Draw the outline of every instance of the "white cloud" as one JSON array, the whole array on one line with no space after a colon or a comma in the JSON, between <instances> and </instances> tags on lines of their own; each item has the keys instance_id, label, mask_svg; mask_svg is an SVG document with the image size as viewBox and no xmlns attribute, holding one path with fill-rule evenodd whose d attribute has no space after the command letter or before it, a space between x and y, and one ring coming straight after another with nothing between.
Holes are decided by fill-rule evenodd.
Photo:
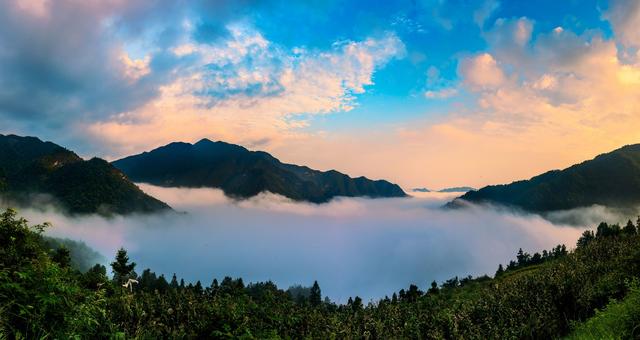
<instances>
[{"instance_id":1,"label":"white cloud","mask_svg":"<svg viewBox=\"0 0 640 340\"><path fill-rule=\"evenodd\" d=\"M505 77L504 73L492 55L488 53L484 53L468 58L462 60L459 67L459 72L463 80L463 82L473 88L494 88L504 83Z\"/></svg>"},{"instance_id":2,"label":"white cloud","mask_svg":"<svg viewBox=\"0 0 640 340\"><path fill-rule=\"evenodd\" d=\"M610 6L609 10L605 13L604 17L611 22L617 40L628 47L636 48L640 48L640 2L636 0L611 0Z\"/></svg>"},{"instance_id":3,"label":"white cloud","mask_svg":"<svg viewBox=\"0 0 640 340\"><path fill-rule=\"evenodd\" d=\"M356 95L363 93L372 84L374 72L391 60L404 56L404 44L392 33L359 41L345 41L336 43L329 51L312 50L300 47L290 50L267 40L258 32L245 25L230 26L230 37L216 45L200 44L190 41L178 46L173 53L198 57L199 61L174 82L161 88L159 96L139 109L124 113L111 119L92 124L88 130L93 136L116 146L116 153L122 154L147 148L175 140L193 140L204 137L211 137L248 145L257 140L295 140L298 128L306 125L306 120L295 118L296 114L319 114L351 110L356 104Z\"/></svg>"},{"instance_id":4,"label":"white cloud","mask_svg":"<svg viewBox=\"0 0 640 340\"><path fill-rule=\"evenodd\" d=\"M486 0L482 3L481 7L474 11L473 16L474 21L478 26L483 27L486 21L500 6L500 2L496 0Z\"/></svg>"},{"instance_id":5,"label":"white cloud","mask_svg":"<svg viewBox=\"0 0 640 340\"><path fill-rule=\"evenodd\" d=\"M456 88L443 88L445 89L435 90L429 90L425 92L425 97L426 97L430 99L444 99L452 97L456 95L457 95L458 91Z\"/></svg>"}]
</instances>

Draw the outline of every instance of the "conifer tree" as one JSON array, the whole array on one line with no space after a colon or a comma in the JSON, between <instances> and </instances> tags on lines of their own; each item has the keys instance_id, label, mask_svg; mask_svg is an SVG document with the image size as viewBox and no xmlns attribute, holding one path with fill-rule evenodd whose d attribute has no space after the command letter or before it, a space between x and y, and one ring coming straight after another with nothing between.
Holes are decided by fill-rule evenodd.
<instances>
[{"instance_id":1,"label":"conifer tree","mask_svg":"<svg viewBox=\"0 0 640 340\"><path fill-rule=\"evenodd\" d=\"M634 235L638 232L637 231L636 227L631 220L628 220L627 224L626 225L623 229L622 232L625 234L630 235Z\"/></svg>"},{"instance_id":2,"label":"conifer tree","mask_svg":"<svg viewBox=\"0 0 640 340\"><path fill-rule=\"evenodd\" d=\"M112 270L114 275L114 280L120 284L124 283L128 279L129 279L135 267L136 263L134 262L129 263L129 258L127 252L124 248L120 248L116 255L115 261L111 263Z\"/></svg>"},{"instance_id":3,"label":"conifer tree","mask_svg":"<svg viewBox=\"0 0 640 340\"><path fill-rule=\"evenodd\" d=\"M309 300L312 306L316 306L320 305L322 300L321 297L321 290L317 281L314 281L314 283L310 290Z\"/></svg>"}]
</instances>

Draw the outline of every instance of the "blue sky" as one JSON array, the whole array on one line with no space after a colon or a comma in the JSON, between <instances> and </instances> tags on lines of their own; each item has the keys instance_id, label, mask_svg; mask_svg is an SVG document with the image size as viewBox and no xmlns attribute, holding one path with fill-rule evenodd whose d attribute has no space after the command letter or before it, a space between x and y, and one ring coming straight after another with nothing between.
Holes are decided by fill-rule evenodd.
<instances>
[{"instance_id":1,"label":"blue sky","mask_svg":"<svg viewBox=\"0 0 640 340\"><path fill-rule=\"evenodd\" d=\"M640 65L639 3L629 0L504 1L496 0L353 1L110 1L38 0L23 2L0 0L0 116L4 122L0 132L39 136L71 148L86 157L97 156L113 159L178 140L219 139L270 152L285 161L395 181L407 186L482 185L527 177L548 169L566 166L619 146L640 140L637 106Z\"/></svg>"}]
</instances>

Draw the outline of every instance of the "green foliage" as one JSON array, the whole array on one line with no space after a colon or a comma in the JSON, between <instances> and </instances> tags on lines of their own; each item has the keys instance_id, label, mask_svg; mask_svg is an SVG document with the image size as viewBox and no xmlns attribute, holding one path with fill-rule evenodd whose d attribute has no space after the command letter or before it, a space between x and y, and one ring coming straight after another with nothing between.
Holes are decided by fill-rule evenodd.
<instances>
[{"instance_id":1,"label":"green foliage","mask_svg":"<svg viewBox=\"0 0 640 340\"><path fill-rule=\"evenodd\" d=\"M146 268L138 277L125 249L119 250L112 264L115 280L108 280L105 266L95 265L83 274L65 264L64 251L52 253L40 236L45 225L32 227L10 210L0 215L0 333L7 337L92 338L326 338L554 338L565 336L574 330L573 337L631 337L638 322L640 295L637 278L640 274L640 235L609 230L602 226L601 231L571 252L561 245L536 256L518 250L514 267L504 270L496 277L455 277L439 285L434 281L426 293L416 284L378 301L366 303L356 296L343 305L322 299L320 285L316 282L309 288L298 287L283 291L271 282L245 284L242 279L226 277L220 282L216 279L206 288L200 282L186 284L176 277L171 284L163 277ZM121 286L125 278L137 279L139 283L130 289Z\"/></svg>"},{"instance_id":2,"label":"green foliage","mask_svg":"<svg viewBox=\"0 0 640 340\"><path fill-rule=\"evenodd\" d=\"M55 250L52 256L52 260L56 263L62 268L66 268L70 266L71 262L70 250L65 247L60 247Z\"/></svg>"},{"instance_id":3,"label":"green foliage","mask_svg":"<svg viewBox=\"0 0 640 340\"><path fill-rule=\"evenodd\" d=\"M579 323L575 324L575 328L567 339L636 339L640 337L640 284L636 278L628 284L629 293L622 301L611 300L603 310L596 310L595 315L583 323Z\"/></svg>"},{"instance_id":4,"label":"green foliage","mask_svg":"<svg viewBox=\"0 0 640 340\"><path fill-rule=\"evenodd\" d=\"M317 281L314 281L314 283L310 291L309 297L309 301L312 306L318 306L320 305L322 301L321 290Z\"/></svg>"},{"instance_id":5,"label":"green foliage","mask_svg":"<svg viewBox=\"0 0 640 340\"><path fill-rule=\"evenodd\" d=\"M115 261L111 263L112 270L114 275L113 277L115 282L122 284L130 278L135 278L133 271L136 265L135 261L130 264L129 259L127 252L124 248L120 248L117 252L116 256Z\"/></svg>"}]
</instances>

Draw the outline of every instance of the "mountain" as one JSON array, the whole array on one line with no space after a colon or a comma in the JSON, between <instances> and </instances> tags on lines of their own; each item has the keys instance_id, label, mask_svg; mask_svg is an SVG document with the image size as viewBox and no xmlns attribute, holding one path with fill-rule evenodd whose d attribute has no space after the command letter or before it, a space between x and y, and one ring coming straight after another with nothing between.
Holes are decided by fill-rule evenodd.
<instances>
[{"instance_id":1,"label":"mountain","mask_svg":"<svg viewBox=\"0 0 640 340\"><path fill-rule=\"evenodd\" d=\"M465 193L467 192L477 190L471 187L453 187L451 188L447 188L439 190L438 192L445 193Z\"/></svg>"},{"instance_id":2,"label":"mountain","mask_svg":"<svg viewBox=\"0 0 640 340\"><path fill-rule=\"evenodd\" d=\"M427 193L432 191L426 188L415 188L410 191L415 192Z\"/></svg>"},{"instance_id":3,"label":"mountain","mask_svg":"<svg viewBox=\"0 0 640 340\"><path fill-rule=\"evenodd\" d=\"M74 214L94 213L109 214L124 214L138 212L151 212L170 208L166 204L147 195L131 182L120 171L104 160L97 158L85 161L73 152L50 142L44 142L34 137L22 137L14 135L0 135L0 194L20 203L33 204L40 201L36 199L38 194L49 194L67 211Z\"/></svg>"},{"instance_id":4,"label":"mountain","mask_svg":"<svg viewBox=\"0 0 640 340\"><path fill-rule=\"evenodd\" d=\"M166 187L209 187L222 189L226 195L236 198L248 198L265 191L282 195L295 200L323 203L337 196L402 197L407 196L399 186L383 180L372 181L364 177L352 178L334 170L324 172L311 169L307 167L283 163L266 152L248 150L240 146L223 142L212 142L206 138L194 144L177 142L146 152L115 161L113 165L122 171L135 182L143 182Z\"/></svg>"},{"instance_id":5,"label":"mountain","mask_svg":"<svg viewBox=\"0 0 640 340\"><path fill-rule=\"evenodd\" d=\"M616 208L629 208L640 204L640 144L626 146L609 153L602 154L591 160L570 167L563 170L553 170L527 180L519 181L506 185L498 185L488 186L476 191L468 192L448 205L456 207L461 200L478 203L487 202L496 203L515 207L534 212L545 212L590 206L596 204Z\"/></svg>"}]
</instances>

